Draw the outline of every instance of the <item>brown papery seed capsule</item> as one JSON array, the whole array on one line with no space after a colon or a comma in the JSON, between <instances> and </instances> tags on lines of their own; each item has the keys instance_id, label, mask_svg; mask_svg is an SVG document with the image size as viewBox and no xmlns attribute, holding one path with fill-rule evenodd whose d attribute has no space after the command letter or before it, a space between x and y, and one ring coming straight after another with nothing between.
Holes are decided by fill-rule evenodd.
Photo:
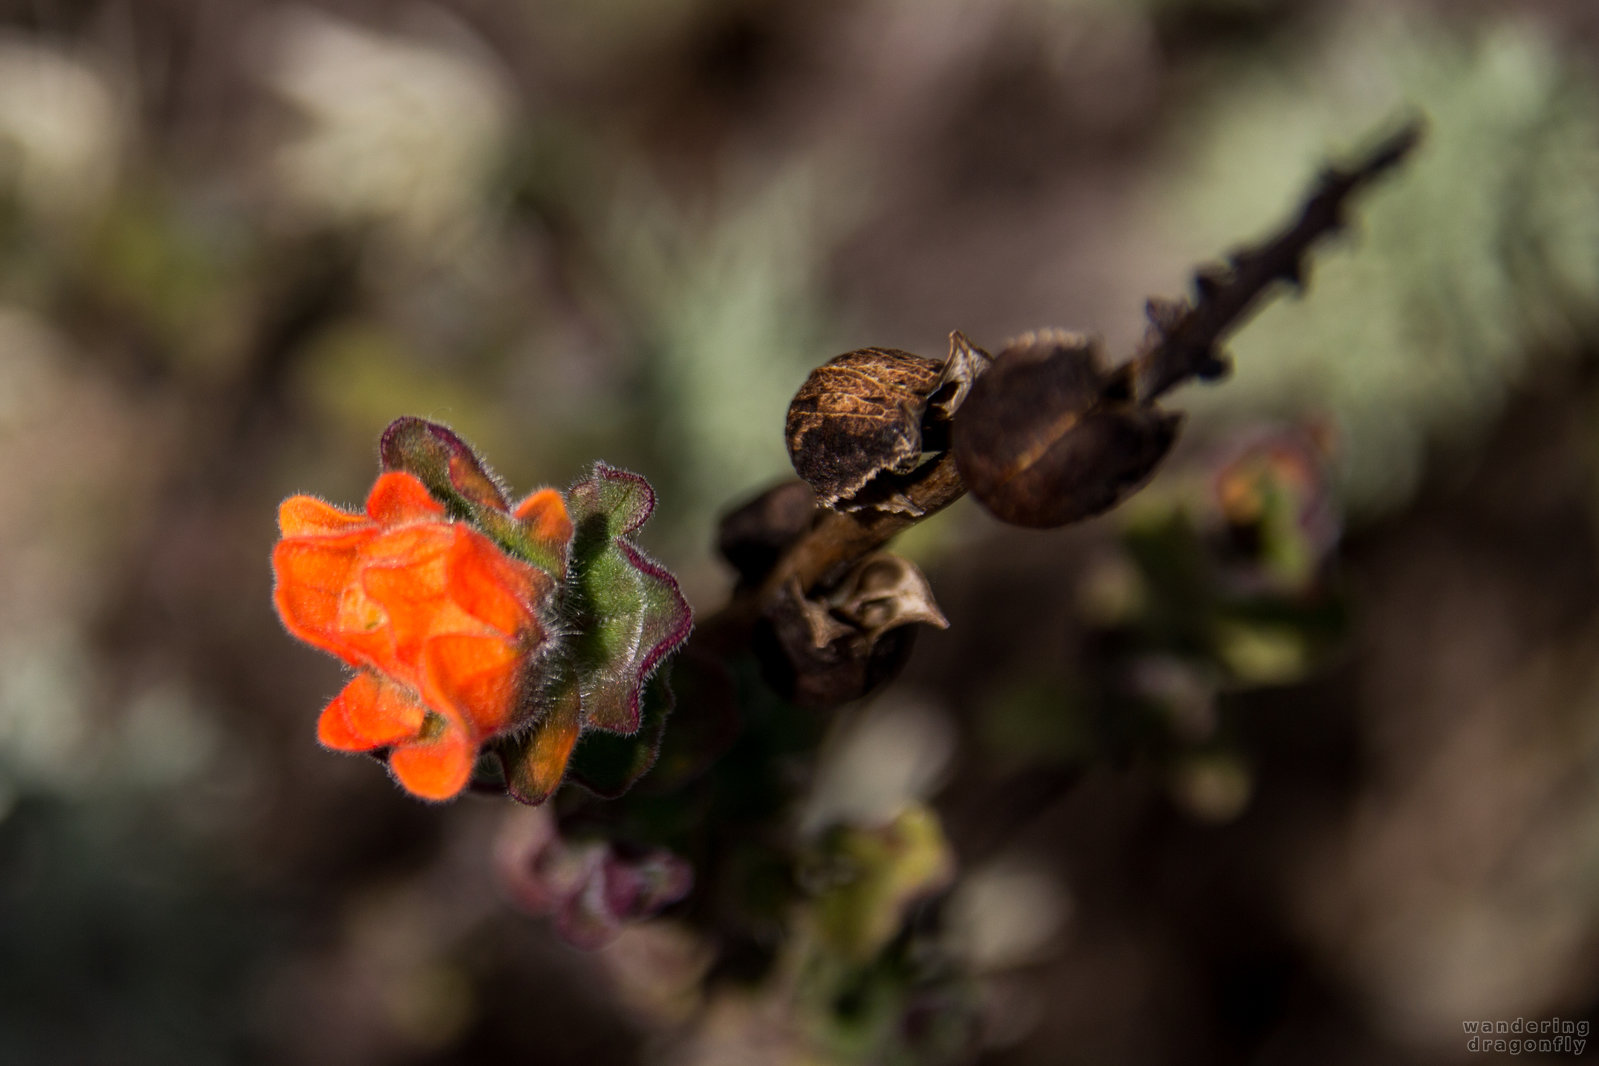
<instances>
[{"instance_id":1,"label":"brown papery seed capsule","mask_svg":"<svg viewBox=\"0 0 1599 1066\"><path fill-rule=\"evenodd\" d=\"M759 584L788 547L811 528L818 514L813 489L802 480L792 479L763 492L734 509L722 518L718 526L717 548L720 555L738 571L742 580L750 584Z\"/></svg>"},{"instance_id":2,"label":"brown papery seed capsule","mask_svg":"<svg viewBox=\"0 0 1599 1066\"><path fill-rule=\"evenodd\" d=\"M1105 369L1098 347L1090 338L1058 330L1019 337L1000 352L991 368L979 378L954 419L953 448L958 469L967 487L992 514L1010 524L1035 528L1053 528L1107 511L1143 484L1172 445L1181 417L1129 401L1124 376Z\"/></svg>"},{"instance_id":3,"label":"brown papery seed capsule","mask_svg":"<svg viewBox=\"0 0 1599 1066\"><path fill-rule=\"evenodd\" d=\"M791 402L785 426L788 450L796 472L814 488L819 504L847 510L852 499L876 476L883 472L906 473L916 467L922 452L921 424L929 394L940 383L941 363L896 348L869 348L843 353L814 370Z\"/></svg>"}]
</instances>

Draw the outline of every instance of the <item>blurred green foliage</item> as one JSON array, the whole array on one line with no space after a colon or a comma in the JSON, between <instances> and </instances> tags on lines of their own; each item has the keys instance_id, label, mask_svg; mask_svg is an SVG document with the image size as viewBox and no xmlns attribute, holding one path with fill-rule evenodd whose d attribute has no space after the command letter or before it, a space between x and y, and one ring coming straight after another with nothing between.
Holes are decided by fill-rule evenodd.
<instances>
[{"instance_id":1,"label":"blurred green foliage","mask_svg":"<svg viewBox=\"0 0 1599 1066\"><path fill-rule=\"evenodd\" d=\"M1440 27L1403 12L1359 12L1327 12L1328 33L1238 62L1221 85L1174 120L1183 166L1164 175L1156 215L1196 257L1260 228L1261 204L1288 205L1307 176L1306 163L1324 156L1329 145L1352 144L1386 116L1416 110L1429 120L1428 140L1402 179L1372 193L1352 224L1357 239L1317 255L1310 280L1311 297L1268 307L1234 342L1238 371L1228 387L1193 398L1195 408L1242 414L1322 413L1336 420L1348 502L1357 509L1395 507L1415 492L1431 445L1467 443L1501 409L1506 396L1540 361L1581 351L1599 314L1599 116L1592 73L1560 63L1555 44L1531 27L1510 22L1472 27Z\"/></svg>"}]
</instances>

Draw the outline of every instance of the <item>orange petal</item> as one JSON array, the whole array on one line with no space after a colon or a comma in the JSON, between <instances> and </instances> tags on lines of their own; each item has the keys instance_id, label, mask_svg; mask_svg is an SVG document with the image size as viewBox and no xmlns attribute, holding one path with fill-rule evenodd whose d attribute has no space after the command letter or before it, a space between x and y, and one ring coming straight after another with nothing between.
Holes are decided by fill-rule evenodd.
<instances>
[{"instance_id":1,"label":"orange petal","mask_svg":"<svg viewBox=\"0 0 1599 1066\"><path fill-rule=\"evenodd\" d=\"M399 745L391 752L389 760L391 771L403 787L421 798L438 801L452 798L462 790L470 778L476 757L475 747L458 726L448 725L438 737Z\"/></svg>"},{"instance_id":2,"label":"orange petal","mask_svg":"<svg viewBox=\"0 0 1599 1066\"><path fill-rule=\"evenodd\" d=\"M371 671L361 671L324 710L318 724L318 739L324 746L345 751L367 751L414 737L421 731L425 718L425 710L405 688Z\"/></svg>"},{"instance_id":3,"label":"orange petal","mask_svg":"<svg viewBox=\"0 0 1599 1066\"><path fill-rule=\"evenodd\" d=\"M423 522L388 528L375 535L363 553L365 565L372 566L419 569L418 578L428 578L434 593L442 593L446 582L445 565L447 554L460 537L471 532L462 526L443 522ZM428 567L437 567L424 573L419 571Z\"/></svg>"},{"instance_id":4,"label":"orange petal","mask_svg":"<svg viewBox=\"0 0 1599 1066\"><path fill-rule=\"evenodd\" d=\"M508 768L511 790L520 802L538 804L548 798L560 785L573 749L580 733L580 703L574 688L567 699L559 701L535 728L534 734L519 763Z\"/></svg>"},{"instance_id":5,"label":"orange petal","mask_svg":"<svg viewBox=\"0 0 1599 1066\"><path fill-rule=\"evenodd\" d=\"M347 512L312 496L296 495L285 500L279 507L278 522L281 534L285 537L347 533L354 528L368 525L369 521L364 515Z\"/></svg>"},{"instance_id":6,"label":"orange petal","mask_svg":"<svg viewBox=\"0 0 1599 1066\"><path fill-rule=\"evenodd\" d=\"M360 573L360 588L373 601L381 606L387 617L396 655L399 661L415 666L425 641L436 634L465 631L475 634L483 631L483 626L468 615L448 596L449 551L430 543L408 560L390 558L381 565L367 565ZM427 526L410 526L407 530L428 530ZM440 527L449 532L453 527Z\"/></svg>"},{"instance_id":7,"label":"orange petal","mask_svg":"<svg viewBox=\"0 0 1599 1066\"><path fill-rule=\"evenodd\" d=\"M564 499L558 491L546 488L536 491L517 505L514 515L524 526L533 537L557 550L563 550L573 536L574 528L565 506Z\"/></svg>"},{"instance_id":8,"label":"orange petal","mask_svg":"<svg viewBox=\"0 0 1599 1066\"><path fill-rule=\"evenodd\" d=\"M362 545L369 537L369 531L364 531L337 537L305 537L280 541L273 550L273 568L277 580L273 601L285 626L295 637L353 663L357 661L347 643L341 639L339 620L342 598L356 571Z\"/></svg>"},{"instance_id":9,"label":"orange petal","mask_svg":"<svg viewBox=\"0 0 1599 1066\"><path fill-rule=\"evenodd\" d=\"M374 521L384 525L392 525L423 521L436 521L446 516L446 508L431 496L422 482L413 475L402 471L388 471L379 476L367 498L366 513Z\"/></svg>"},{"instance_id":10,"label":"orange petal","mask_svg":"<svg viewBox=\"0 0 1599 1066\"><path fill-rule=\"evenodd\" d=\"M350 706L345 712L347 720L354 731L375 742L374 746L392 744L418 735L423 729L426 712L413 693L389 678L380 678L376 698L370 701Z\"/></svg>"},{"instance_id":11,"label":"orange petal","mask_svg":"<svg viewBox=\"0 0 1599 1066\"><path fill-rule=\"evenodd\" d=\"M370 698L365 690L376 687L369 674L363 672L354 679L325 707L318 720L317 731L318 741L324 746L335 750L357 752L366 751L379 745L369 743L351 728L346 716L346 710L353 701Z\"/></svg>"},{"instance_id":12,"label":"orange petal","mask_svg":"<svg viewBox=\"0 0 1599 1066\"><path fill-rule=\"evenodd\" d=\"M464 611L509 637L521 634L534 625L533 604L544 599L553 587L549 577L537 568L508 557L488 538L464 529L450 553L448 577L449 597Z\"/></svg>"},{"instance_id":13,"label":"orange petal","mask_svg":"<svg viewBox=\"0 0 1599 1066\"><path fill-rule=\"evenodd\" d=\"M496 734L509 726L516 711L521 690L521 656L513 644L502 637L455 635L433 636L423 647L421 660L423 693L429 704L442 712L455 714L481 738Z\"/></svg>"}]
</instances>

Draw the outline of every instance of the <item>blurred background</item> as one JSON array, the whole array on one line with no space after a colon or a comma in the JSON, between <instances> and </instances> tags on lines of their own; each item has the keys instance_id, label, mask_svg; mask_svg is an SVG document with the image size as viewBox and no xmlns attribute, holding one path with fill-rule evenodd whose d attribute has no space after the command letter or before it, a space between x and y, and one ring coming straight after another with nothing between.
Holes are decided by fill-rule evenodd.
<instances>
[{"instance_id":1,"label":"blurred background","mask_svg":"<svg viewBox=\"0 0 1599 1066\"><path fill-rule=\"evenodd\" d=\"M982 1018L974 1054L989 1063L1468 1062L1463 1020L1599 1016L1599 8L1588 0L825 0L417 1L13 0L0 9L0 1064L829 1062L782 1011L704 1000L693 952L668 919L585 954L509 905L492 868L511 805L472 798L440 809L407 800L369 761L319 751L314 717L340 684L338 664L288 639L269 606L275 505L293 491L354 505L375 473L377 433L402 412L450 422L518 489L571 483L598 457L649 476L663 501L644 538L707 615L732 585L711 549L718 514L789 471L780 429L789 398L814 364L870 343L940 356L954 327L989 349L1038 326L1092 330L1122 359L1140 339L1145 296L1181 294L1192 266L1282 222L1315 172L1413 108L1429 117L1429 139L1407 167L1357 203L1353 230L1319 249L1305 299L1280 299L1236 336L1234 378L1172 397L1189 415L1183 445L1146 492L1109 517L1055 534L1006 530L967 501L907 537L952 626L923 636L906 674L875 706L842 715L808 814L925 799L942 819L959 879L947 902ZM1194 585L1183 559L1232 560Z\"/></svg>"}]
</instances>

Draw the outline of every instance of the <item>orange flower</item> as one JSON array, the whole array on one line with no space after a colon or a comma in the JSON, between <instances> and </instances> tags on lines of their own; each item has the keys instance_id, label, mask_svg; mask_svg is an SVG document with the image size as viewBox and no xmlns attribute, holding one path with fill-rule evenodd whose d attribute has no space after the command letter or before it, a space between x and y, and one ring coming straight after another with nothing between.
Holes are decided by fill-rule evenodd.
<instances>
[{"instance_id":1,"label":"orange flower","mask_svg":"<svg viewBox=\"0 0 1599 1066\"><path fill-rule=\"evenodd\" d=\"M318 740L331 749L360 752L387 748L390 768L402 786L420 797L438 801L457 795L470 779L481 743L518 725L525 715L535 665L553 639L540 614L556 585L547 572L506 554L495 542L471 526L450 520L445 509L411 473L392 471L380 475L367 499L364 514L349 513L309 496L286 499L278 513L282 538L274 550L275 606L290 633L357 668L356 676L324 710L318 724ZM560 494L543 489L517 508L514 515L525 527L570 535L570 523Z\"/></svg>"}]
</instances>

